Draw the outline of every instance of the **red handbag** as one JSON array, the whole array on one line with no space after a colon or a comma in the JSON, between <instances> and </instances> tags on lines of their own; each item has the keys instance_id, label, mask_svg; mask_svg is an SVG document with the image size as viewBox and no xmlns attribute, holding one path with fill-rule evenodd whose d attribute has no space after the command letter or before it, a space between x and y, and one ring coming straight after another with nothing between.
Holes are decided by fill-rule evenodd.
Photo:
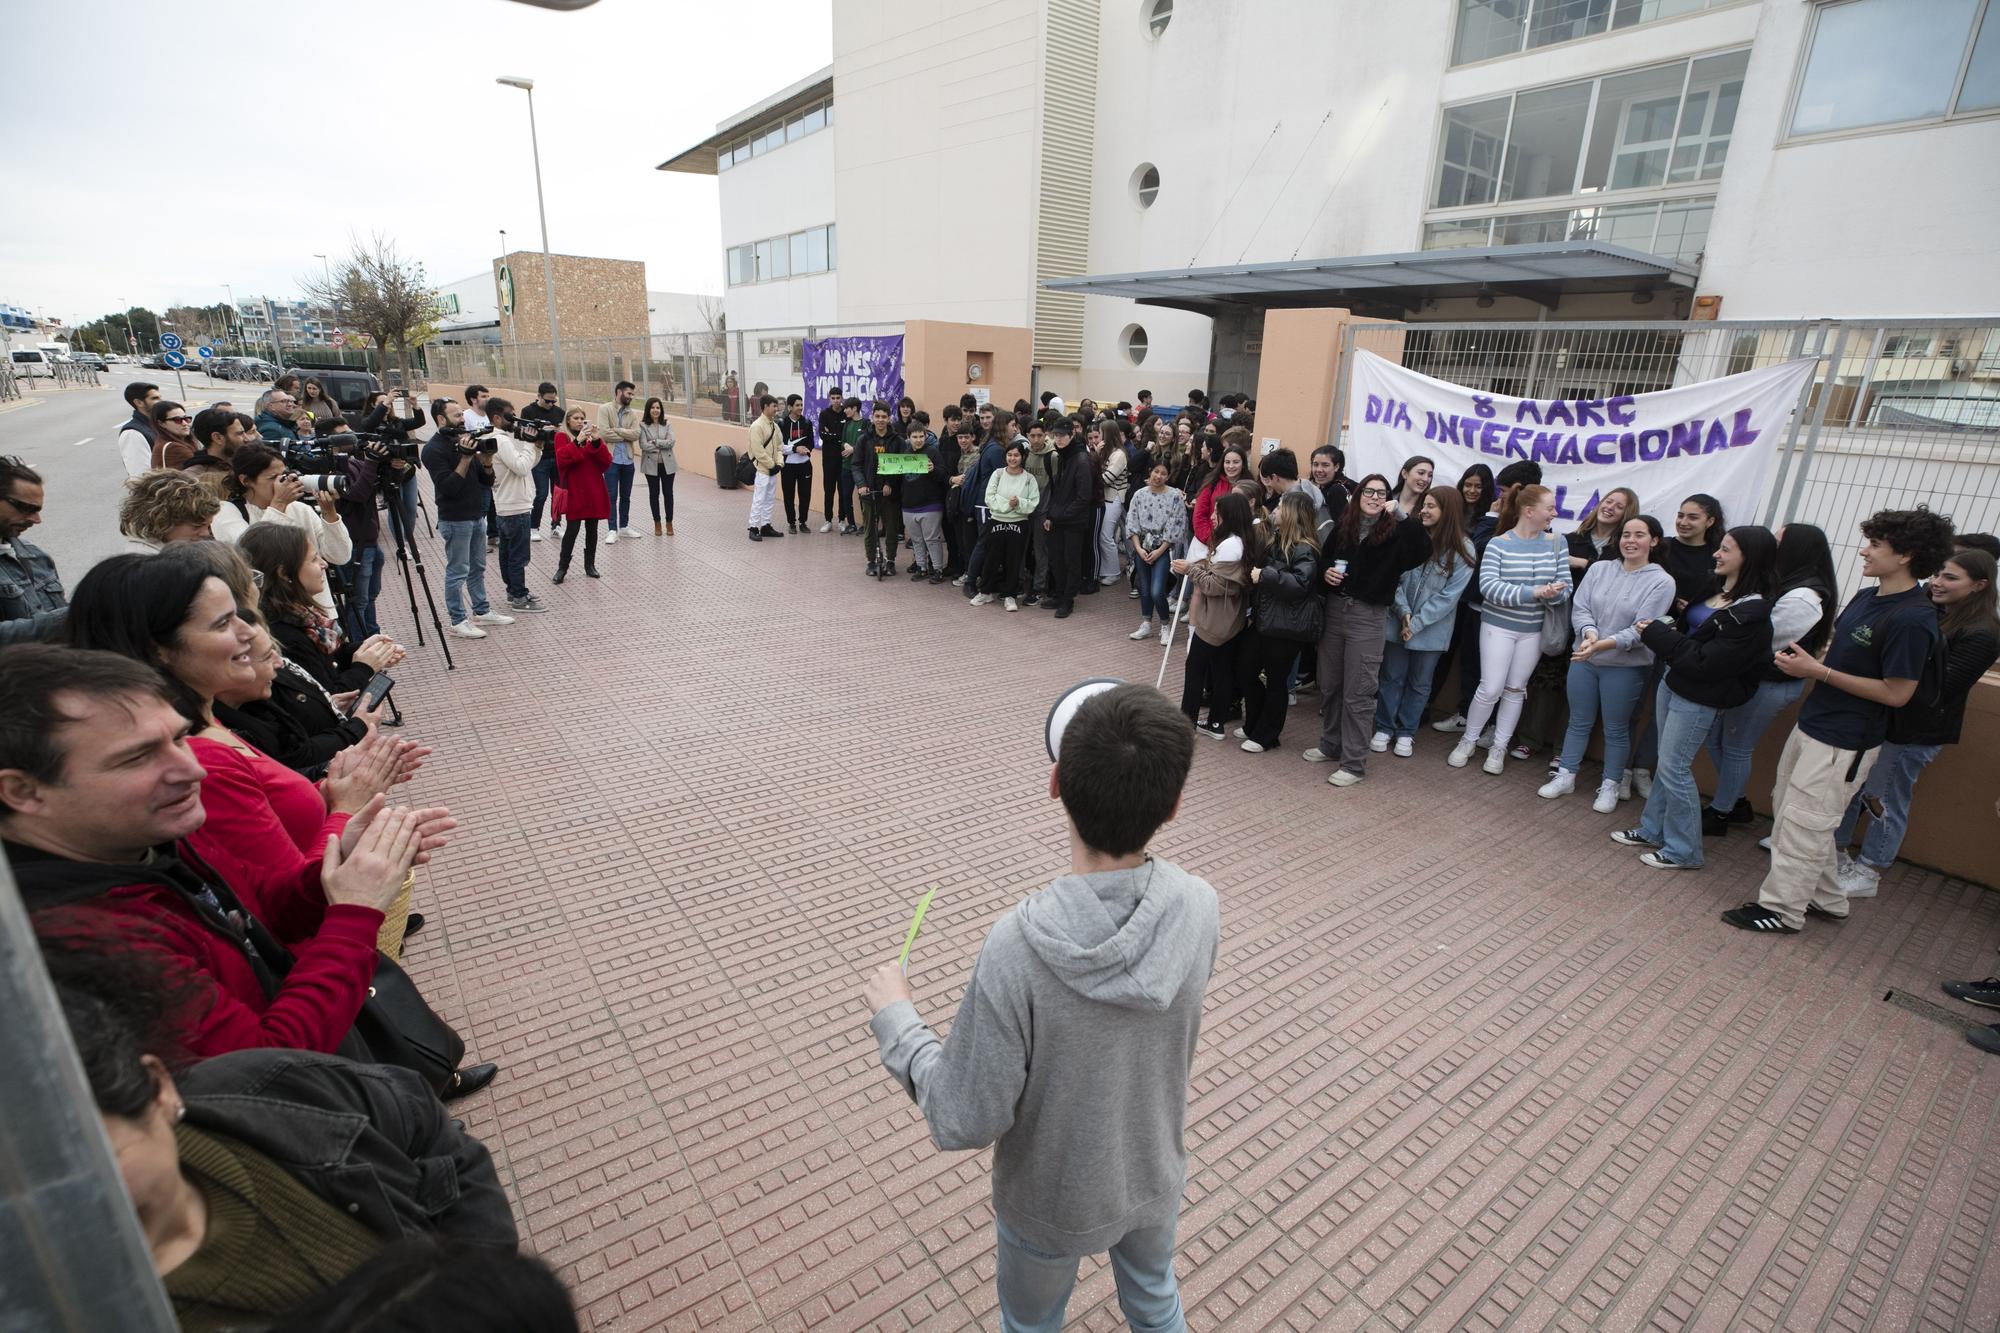
<instances>
[{"instance_id":1,"label":"red handbag","mask_svg":"<svg viewBox=\"0 0 2000 1333\"><path fill-rule=\"evenodd\" d=\"M559 520L566 519L568 515L568 489L562 486L556 485L551 488L550 505L551 520Z\"/></svg>"}]
</instances>

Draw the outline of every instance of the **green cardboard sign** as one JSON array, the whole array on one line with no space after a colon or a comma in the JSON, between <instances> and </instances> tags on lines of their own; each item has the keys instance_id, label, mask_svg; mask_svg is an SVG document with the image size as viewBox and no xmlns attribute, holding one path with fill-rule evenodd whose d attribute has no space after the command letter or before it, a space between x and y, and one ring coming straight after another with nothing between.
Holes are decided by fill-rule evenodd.
<instances>
[{"instance_id":1,"label":"green cardboard sign","mask_svg":"<svg viewBox=\"0 0 2000 1333\"><path fill-rule=\"evenodd\" d=\"M930 460L925 454L907 454L884 453L877 455L877 476L922 475L930 471Z\"/></svg>"}]
</instances>

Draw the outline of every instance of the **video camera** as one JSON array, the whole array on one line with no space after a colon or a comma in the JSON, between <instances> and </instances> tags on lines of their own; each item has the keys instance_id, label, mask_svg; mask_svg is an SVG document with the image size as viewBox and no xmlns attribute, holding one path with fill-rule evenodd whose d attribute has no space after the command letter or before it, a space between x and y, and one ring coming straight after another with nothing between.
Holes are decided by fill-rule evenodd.
<instances>
[{"instance_id":1,"label":"video camera","mask_svg":"<svg viewBox=\"0 0 2000 1333\"><path fill-rule=\"evenodd\" d=\"M494 437L497 431L492 425L476 431L468 431L465 427L444 425L438 428L437 434L450 441L455 448L464 453L485 454L497 454L498 442Z\"/></svg>"},{"instance_id":2,"label":"video camera","mask_svg":"<svg viewBox=\"0 0 2000 1333\"><path fill-rule=\"evenodd\" d=\"M419 446L401 437L392 437L378 432L354 431L353 435L361 452L377 461L401 461L414 463L419 460Z\"/></svg>"}]
</instances>

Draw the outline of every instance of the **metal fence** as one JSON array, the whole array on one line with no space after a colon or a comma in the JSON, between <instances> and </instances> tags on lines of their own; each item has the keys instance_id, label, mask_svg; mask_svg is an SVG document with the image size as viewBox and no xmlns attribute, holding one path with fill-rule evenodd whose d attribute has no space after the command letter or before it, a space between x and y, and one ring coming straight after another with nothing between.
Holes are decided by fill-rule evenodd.
<instances>
[{"instance_id":1,"label":"metal fence","mask_svg":"<svg viewBox=\"0 0 2000 1333\"><path fill-rule=\"evenodd\" d=\"M758 386L780 397L802 391L801 359L804 339L845 334L895 334L904 326L897 324L799 326L612 338L562 339L562 376L548 342L430 344L423 350L431 381L444 387L480 384L530 390L542 382L562 382L569 398L590 402L607 401L616 383L628 379L638 386L638 399L660 396L670 416L726 421L748 420Z\"/></svg>"},{"instance_id":2,"label":"metal fence","mask_svg":"<svg viewBox=\"0 0 2000 1333\"><path fill-rule=\"evenodd\" d=\"M1512 397L1589 398L1658 391L1809 356L1816 368L1787 425L1767 496L1757 517L1769 525L1794 520L1819 524L1838 547L1874 510L1923 504L1951 516L1961 531L1993 531L2000 523L2000 316L1935 320L1750 322L1519 322L1349 325L1342 341L1330 438L1339 443L1354 349L1368 350L1435 379ZM1853 561L1842 561L1844 580L1859 580ZM1681 497L1641 497L1657 508Z\"/></svg>"}]
</instances>

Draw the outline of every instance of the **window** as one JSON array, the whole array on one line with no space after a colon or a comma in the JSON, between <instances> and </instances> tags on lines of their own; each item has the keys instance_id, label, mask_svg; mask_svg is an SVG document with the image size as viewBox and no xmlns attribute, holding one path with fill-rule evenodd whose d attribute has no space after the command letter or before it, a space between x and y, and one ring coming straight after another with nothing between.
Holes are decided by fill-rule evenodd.
<instances>
[{"instance_id":1,"label":"window","mask_svg":"<svg viewBox=\"0 0 2000 1333\"><path fill-rule=\"evenodd\" d=\"M1916 357L1927 356L1931 353L1932 339L1928 333L1890 334L1884 338L1881 353L1882 357Z\"/></svg>"},{"instance_id":2,"label":"window","mask_svg":"<svg viewBox=\"0 0 2000 1333\"><path fill-rule=\"evenodd\" d=\"M732 286L745 284L755 281L754 263L752 246L743 245L730 248L727 252L727 282Z\"/></svg>"},{"instance_id":3,"label":"window","mask_svg":"<svg viewBox=\"0 0 2000 1333\"><path fill-rule=\"evenodd\" d=\"M783 236L768 238L727 249L727 283L734 286L831 271L835 265L833 226L829 225Z\"/></svg>"},{"instance_id":4,"label":"window","mask_svg":"<svg viewBox=\"0 0 2000 1333\"><path fill-rule=\"evenodd\" d=\"M762 127L755 133L729 147L718 149L718 172L799 140L832 124L832 102L823 102L795 114L790 119Z\"/></svg>"},{"instance_id":5,"label":"window","mask_svg":"<svg viewBox=\"0 0 2000 1333\"><path fill-rule=\"evenodd\" d=\"M829 271L829 227L819 227L793 234L790 238L791 270L795 276Z\"/></svg>"},{"instance_id":6,"label":"window","mask_svg":"<svg viewBox=\"0 0 2000 1333\"><path fill-rule=\"evenodd\" d=\"M1142 210L1150 208L1156 199L1160 186L1160 173L1152 163L1143 163L1133 173L1130 184L1134 199Z\"/></svg>"},{"instance_id":7,"label":"window","mask_svg":"<svg viewBox=\"0 0 2000 1333\"><path fill-rule=\"evenodd\" d=\"M1732 3L1737 0L1458 0L1459 14L1451 62L1455 65L1492 58L1666 19Z\"/></svg>"},{"instance_id":8,"label":"window","mask_svg":"<svg viewBox=\"0 0 2000 1333\"><path fill-rule=\"evenodd\" d=\"M1446 109L1440 156L1440 172L1434 206L1446 207L1494 202L1510 107L1511 98L1505 97Z\"/></svg>"},{"instance_id":9,"label":"window","mask_svg":"<svg viewBox=\"0 0 2000 1333\"><path fill-rule=\"evenodd\" d=\"M1145 19L1149 36L1154 39L1159 38L1167 29L1172 21L1174 5L1172 0L1148 0L1145 10Z\"/></svg>"},{"instance_id":10,"label":"window","mask_svg":"<svg viewBox=\"0 0 2000 1333\"><path fill-rule=\"evenodd\" d=\"M1147 354L1149 343L1148 335L1142 325L1130 324L1121 333L1119 339L1121 349L1131 364L1135 366L1142 364Z\"/></svg>"},{"instance_id":11,"label":"window","mask_svg":"<svg viewBox=\"0 0 2000 1333\"><path fill-rule=\"evenodd\" d=\"M1501 182L1500 199L1535 198L1572 193L1592 94L1591 84L1584 83L1520 93L1516 98Z\"/></svg>"},{"instance_id":12,"label":"window","mask_svg":"<svg viewBox=\"0 0 2000 1333\"><path fill-rule=\"evenodd\" d=\"M1594 240L1684 262L1694 262L1705 248L1715 198L1705 197L1613 205L1599 204L1563 210L1529 212L1427 223L1423 233L1422 249L1429 250L1553 242L1565 240Z\"/></svg>"},{"instance_id":13,"label":"window","mask_svg":"<svg viewBox=\"0 0 2000 1333\"><path fill-rule=\"evenodd\" d=\"M1831 133L1875 126L1940 119L2000 107L2000 32L1992 31L1999 21L1989 0L1848 0L1817 8L1790 125L1792 136Z\"/></svg>"},{"instance_id":14,"label":"window","mask_svg":"<svg viewBox=\"0 0 2000 1333\"><path fill-rule=\"evenodd\" d=\"M755 246L757 275L759 282L789 276L789 244L783 237L758 241Z\"/></svg>"}]
</instances>

